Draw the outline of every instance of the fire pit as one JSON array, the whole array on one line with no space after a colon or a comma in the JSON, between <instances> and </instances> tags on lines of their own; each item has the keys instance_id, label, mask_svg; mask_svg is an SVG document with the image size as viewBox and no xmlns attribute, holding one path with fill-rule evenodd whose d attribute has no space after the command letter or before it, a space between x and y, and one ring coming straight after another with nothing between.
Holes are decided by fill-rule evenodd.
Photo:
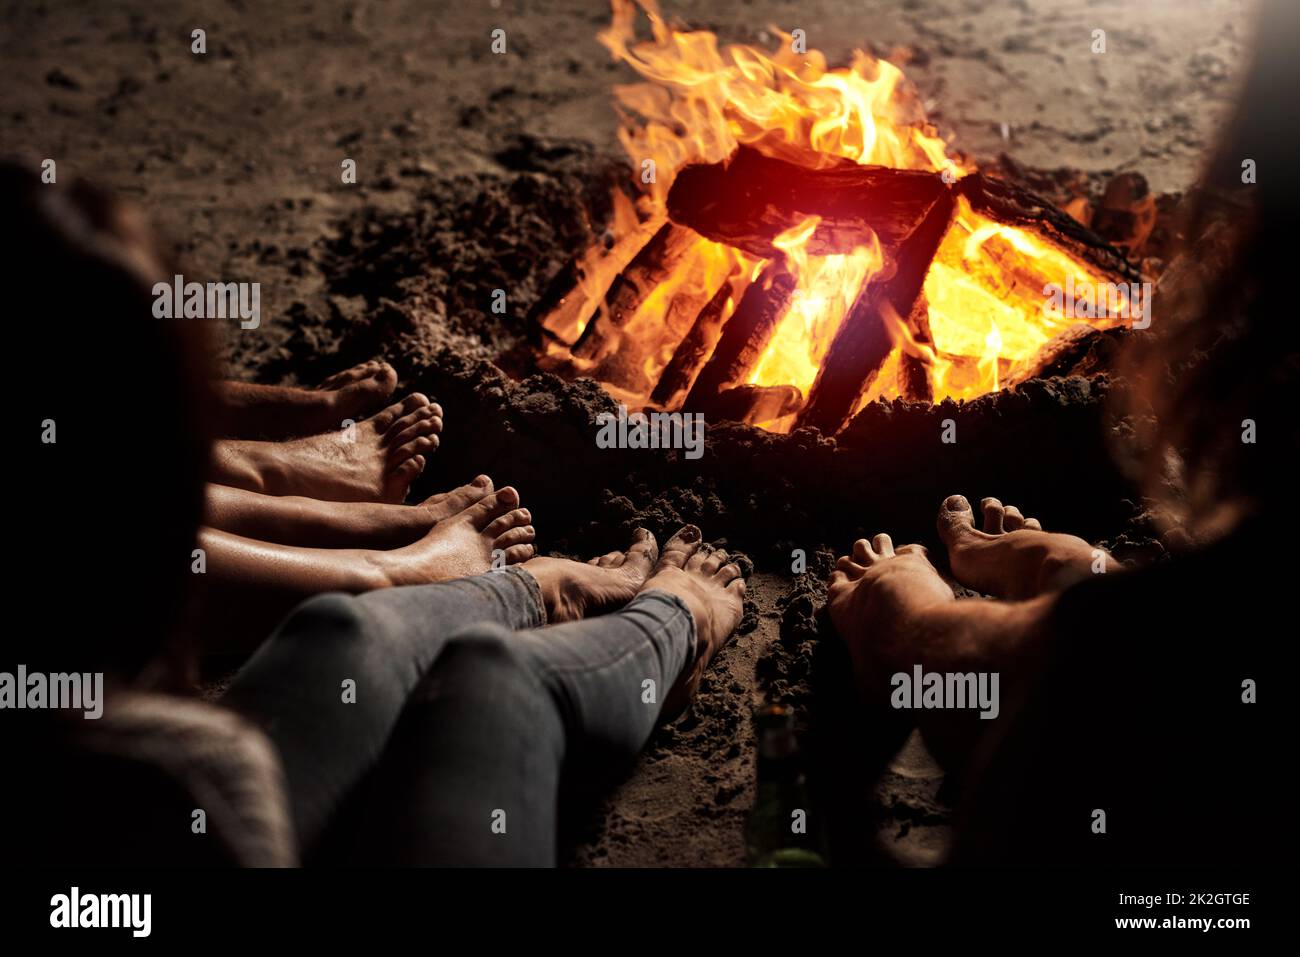
<instances>
[{"instance_id":1,"label":"fire pit","mask_svg":"<svg viewBox=\"0 0 1300 957\"><path fill-rule=\"evenodd\" d=\"M774 55L741 45L719 52L713 33L675 31L652 13L653 40L634 43L631 8L616 4L614 22L600 40L648 81L616 90L626 120L621 138L638 173L635 199L616 191L612 230L562 268L530 314L545 339L542 367L569 377L591 376L629 408L698 412L782 432L809 425L833 435L873 399L968 399L1031 379L1088 331L1145 324L1151 287L1118 248L1067 213L1017 184L977 170L935 134L897 66L859 53L849 67L828 71L821 55L786 33ZM1143 184L1134 190L1134 200L1152 204Z\"/></svg>"}]
</instances>

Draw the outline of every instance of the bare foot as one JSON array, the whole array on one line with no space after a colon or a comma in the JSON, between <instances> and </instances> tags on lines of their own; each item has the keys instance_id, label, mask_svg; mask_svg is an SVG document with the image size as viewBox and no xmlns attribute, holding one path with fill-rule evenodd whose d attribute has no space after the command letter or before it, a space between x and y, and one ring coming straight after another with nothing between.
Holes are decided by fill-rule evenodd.
<instances>
[{"instance_id":1,"label":"bare foot","mask_svg":"<svg viewBox=\"0 0 1300 957\"><path fill-rule=\"evenodd\" d=\"M932 672L996 671L1015 683L1017 673L1032 673L1040 659L1034 651L1042 647L1043 626L1051 596L1027 603L981 600L959 601L931 563L922 545L905 545L895 548L888 534L878 534L869 542L865 539L855 542L852 554L840 558L828 584L828 613L849 651L859 690L867 704L884 710L887 702L895 708L893 676L919 667ZM908 722L916 721L932 751L945 767L955 768L967 759L990 724L969 709L941 708L909 712Z\"/></svg>"},{"instance_id":2,"label":"bare foot","mask_svg":"<svg viewBox=\"0 0 1300 957\"><path fill-rule=\"evenodd\" d=\"M983 531L976 529L973 511L964 496L952 495L942 503L937 520L938 532L948 549L950 564L954 575L960 583L981 593L1008 599L1026 599L1061 589L1100 570L1107 572L1118 570L1121 566L1102 550L1075 536L1044 532L1036 519L1024 517L1019 509L992 498L982 499Z\"/></svg>"},{"instance_id":3,"label":"bare foot","mask_svg":"<svg viewBox=\"0 0 1300 957\"><path fill-rule=\"evenodd\" d=\"M411 544L425 535L430 528L467 508L493 491L492 479L482 474L470 484L432 496L416 506L375 502L338 502L300 496L276 496L211 483L206 486L204 524L245 538L299 547L392 549Z\"/></svg>"},{"instance_id":4,"label":"bare foot","mask_svg":"<svg viewBox=\"0 0 1300 957\"><path fill-rule=\"evenodd\" d=\"M393 585L413 585L477 575L492 569L494 552L501 550L506 565L525 561L533 556L535 534L529 510L519 507L519 494L513 487L506 488L484 496L481 500L433 526L420 540L408 546L390 551L374 553L388 582Z\"/></svg>"},{"instance_id":5,"label":"bare foot","mask_svg":"<svg viewBox=\"0 0 1300 957\"><path fill-rule=\"evenodd\" d=\"M471 483L456 488L450 491L431 495L415 507L423 510L429 527L456 515L494 491L493 479L486 475L479 475Z\"/></svg>"},{"instance_id":6,"label":"bare foot","mask_svg":"<svg viewBox=\"0 0 1300 957\"><path fill-rule=\"evenodd\" d=\"M898 662L914 659L924 638L913 626L920 614L933 607L957 601L952 590L940 577L923 546L911 544L895 548L889 535L881 532L870 541L862 538L854 543L852 554L840 557L828 583L828 611L835 628L849 650L858 676L873 690L881 675L893 672Z\"/></svg>"},{"instance_id":7,"label":"bare foot","mask_svg":"<svg viewBox=\"0 0 1300 957\"><path fill-rule=\"evenodd\" d=\"M585 563L552 557L536 557L521 566L535 578L541 590L549 624L554 624L606 613L624 605L635 596L654 568L659 552L654 536L647 529L639 528L634 532L631 546L625 551L611 552Z\"/></svg>"},{"instance_id":8,"label":"bare foot","mask_svg":"<svg viewBox=\"0 0 1300 957\"><path fill-rule=\"evenodd\" d=\"M319 547L362 547L376 549L395 549L417 542L439 523L449 520L494 492L494 483L488 475L480 475L471 482L446 492L433 494L418 504L354 503L318 502L318 510L330 514L320 536L334 535L335 541L319 544ZM273 502L284 499L263 495L262 500ZM424 456L417 456L422 471ZM339 534L336 526L342 526L345 531Z\"/></svg>"},{"instance_id":9,"label":"bare foot","mask_svg":"<svg viewBox=\"0 0 1300 957\"><path fill-rule=\"evenodd\" d=\"M376 410L392 395L397 383L397 373L387 362L372 360L346 369L327 378L318 385L316 391L324 394L332 408L333 417L324 428L337 427L343 419L360 417Z\"/></svg>"},{"instance_id":10,"label":"bare foot","mask_svg":"<svg viewBox=\"0 0 1300 957\"><path fill-rule=\"evenodd\" d=\"M263 385L229 381L218 383L217 394L221 400L228 430L234 436L244 438L284 438L316 434L340 428L346 419L356 420L380 407L393 394L397 381L397 373L387 362L373 360L349 368L328 378L314 389Z\"/></svg>"},{"instance_id":11,"label":"bare foot","mask_svg":"<svg viewBox=\"0 0 1300 957\"><path fill-rule=\"evenodd\" d=\"M412 482L424 470L427 455L437 448L443 424L442 409L417 392L394 404L368 419L339 431L283 442L224 440L216 444L213 460L214 482L274 495L298 495L334 501L402 503Z\"/></svg>"},{"instance_id":12,"label":"bare foot","mask_svg":"<svg viewBox=\"0 0 1300 957\"><path fill-rule=\"evenodd\" d=\"M661 590L677 596L685 603L693 618L696 636L696 657L686 667L664 700L663 718L668 721L680 714L693 699L705 670L733 633L741 619L746 586L739 566L730 562L728 554L703 543L700 528L688 524L674 535L665 545L652 574L643 584L641 591Z\"/></svg>"}]
</instances>

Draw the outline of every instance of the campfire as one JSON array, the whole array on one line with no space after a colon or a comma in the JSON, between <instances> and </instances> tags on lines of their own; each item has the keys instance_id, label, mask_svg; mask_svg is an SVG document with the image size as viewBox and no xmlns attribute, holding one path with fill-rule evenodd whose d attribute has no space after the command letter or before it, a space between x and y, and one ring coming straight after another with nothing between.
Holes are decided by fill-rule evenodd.
<instances>
[{"instance_id":1,"label":"campfire","mask_svg":"<svg viewBox=\"0 0 1300 957\"><path fill-rule=\"evenodd\" d=\"M720 50L712 32L674 30L648 5L653 38L637 42L631 0L615 0L613 21L599 39L646 81L614 90L624 121L620 138L635 168L636 197L617 189L611 226L601 239L567 263L532 312L545 341L544 367L572 377L591 376L631 409L699 412L781 432L812 425L831 435L874 399L965 400L1031 379L1080 333L1131 324L1148 305L1139 274L1121 251L1067 213L1014 183L983 173L939 137L898 66L859 52L848 67L828 70L823 55L780 30L775 53L737 44Z\"/></svg>"}]
</instances>

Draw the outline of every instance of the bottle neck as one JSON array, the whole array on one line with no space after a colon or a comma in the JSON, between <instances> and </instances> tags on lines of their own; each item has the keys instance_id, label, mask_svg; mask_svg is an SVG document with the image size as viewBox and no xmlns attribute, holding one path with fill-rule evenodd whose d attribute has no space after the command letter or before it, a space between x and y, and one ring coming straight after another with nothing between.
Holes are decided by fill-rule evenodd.
<instances>
[{"instance_id":1,"label":"bottle neck","mask_svg":"<svg viewBox=\"0 0 1300 957\"><path fill-rule=\"evenodd\" d=\"M760 783L769 781L794 780L799 777L799 753L796 738L791 728L764 729L759 745L757 760L757 776Z\"/></svg>"}]
</instances>

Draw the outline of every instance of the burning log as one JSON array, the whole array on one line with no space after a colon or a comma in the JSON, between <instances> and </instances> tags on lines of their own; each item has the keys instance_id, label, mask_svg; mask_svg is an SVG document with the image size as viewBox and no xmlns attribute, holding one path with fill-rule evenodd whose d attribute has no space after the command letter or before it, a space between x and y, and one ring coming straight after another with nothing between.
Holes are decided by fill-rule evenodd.
<instances>
[{"instance_id":1,"label":"burning log","mask_svg":"<svg viewBox=\"0 0 1300 957\"><path fill-rule=\"evenodd\" d=\"M931 375L932 370L929 364L905 346L901 352L898 373L898 389L904 399L912 401L934 402L934 385ZM906 321L906 335L918 346L933 348L933 339L929 323L928 303L923 292L918 296Z\"/></svg>"},{"instance_id":2,"label":"burning log","mask_svg":"<svg viewBox=\"0 0 1300 957\"><path fill-rule=\"evenodd\" d=\"M586 359L603 359L617 349L621 329L632 317L640 305L658 285L666 280L689 251L697 238L691 230L669 222L662 226L616 278L606 293L604 314L597 314L588 322L572 349L574 355Z\"/></svg>"},{"instance_id":3,"label":"burning log","mask_svg":"<svg viewBox=\"0 0 1300 957\"><path fill-rule=\"evenodd\" d=\"M1006 385L1013 387L1033 378L1078 374L1096 363L1095 354L1100 353L1110 360L1119 349L1119 336L1123 335L1123 330L1102 330L1080 323L1066 329L1042 345L1035 355L1014 367L1007 376Z\"/></svg>"},{"instance_id":4,"label":"burning log","mask_svg":"<svg viewBox=\"0 0 1300 957\"><path fill-rule=\"evenodd\" d=\"M727 387L743 384L753 371L766 348L795 290L795 280L780 261L768 265L759 276L746 290L734 313L724 326L716 348L694 384L684 404L685 409L702 408Z\"/></svg>"},{"instance_id":5,"label":"burning log","mask_svg":"<svg viewBox=\"0 0 1300 957\"><path fill-rule=\"evenodd\" d=\"M885 323L883 309L892 309L896 315L911 315L933 258L952 221L955 205L952 195L944 192L933 205L925 219L900 247L890 277L875 277L863 287L839 328L825 356L808 400L798 419L799 426L815 426L828 436L838 431L848 419L860 395L871 385L895 345Z\"/></svg>"},{"instance_id":6,"label":"burning log","mask_svg":"<svg viewBox=\"0 0 1300 957\"><path fill-rule=\"evenodd\" d=\"M860 165L839 158L823 168L811 168L767 156L743 145L726 162L688 166L677 175L668 197L669 218L714 241L725 243L766 259L780 254L771 244L777 236L816 215L821 218L806 248L810 255L845 254L866 243L870 231L876 234L885 253L914 232L947 186L938 173Z\"/></svg>"},{"instance_id":7,"label":"burning log","mask_svg":"<svg viewBox=\"0 0 1300 957\"><path fill-rule=\"evenodd\" d=\"M704 413L707 418L731 420L753 424L775 420L797 411L802 404L803 398L799 390L793 386L762 386L746 384L725 390L692 411Z\"/></svg>"},{"instance_id":8,"label":"burning log","mask_svg":"<svg viewBox=\"0 0 1300 957\"><path fill-rule=\"evenodd\" d=\"M596 364L589 373L593 378L644 395L654 390L682 341L689 335L703 310L721 290L730 286L730 279L709 274L707 242L697 238L689 255L680 260L680 272L654 291L655 308L641 312L619 330L619 346ZM703 361L702 357L691 371L697 373Z\"/></svg>"},{"instance_id":9,"label":"burning log","mask_svg":"<svg viewBox=\"0 0 1300 957\"><path fill-rule=\"evenodd\" d=\"M908 401L932 403L934 399L934 390L929 367L920 359L904 352L900 359L898 378L898 387L902 398Z\"/></svg>"},{"instance_id":10,"label":"burning log","mask_svg":"<svg viewBox=\"0 0 1300 957\"><path fill-rule=\"evenodd\" d=\"M818 158L829 165L815 168L769 157L743 145L726 162L685 167L678 175L668 196L669 218L708 238L770 259L777 254L771 240L814 215L821 219L806 248L810 255L844 254L863 244L866 229L874 231L886 256L916 231L939 197L949 191L939 173L859 165L843 159ZM1002 224L1022 227L1125 282L1140 278L1119 249L1046 200L1016 184L976 172L960 179L954 188L979 213Z\"/></svg>"},{"instance_id":11,"label":"burning log","mask_svg":"<svg viewBox=\"0 0 1300 957\"><path fill-rule=\"evenodd\" d=\"M542 295L529 312L527 318L530 337L537 343L549 340L571 347L594 309L593 300L607 293L607 286L649 241L664 222L662 217L642 224L612 246L571 257L549 282Z\"/></svg>"},{"instance_id":12,"label":"burning log","mask_svg":"<svg viewBox=\"0 0 1300 957\"><path fill-rule=\"evenodd\" d=\"M526 326L530 336L537 345L549 339L570 347L573 343L567 340L562 330L576 329L580 320L579 314L583 305L582 297L578 295L581 281L580 256L575 255L569 259L553 278L526 317Z\"/></svg>"},{"instance_id":13,"label":"burning log","mask_svg":"<svg viewBox=\"0 0 1300 957\"><path fill-rule=\"evenodd\" d=\"M1024 228L1075 257L1114 277L1117 282L1141 281L1140 273L1128 261L1122 252L1106 240L1048 201L1015 184L976 172L960 180L956 186L957 192L968 200L973 210L1001 224Z\"/></svg>"},{"instance_id":14,"label":"burning log","mask_svg":"<svg viewBox=\"0 0 1300 957\"><path fill-rule=\"evenodd\" d=\"M733 293L732 282L725 282L698 314L690 330L680 343L652 393L652 401L666 408L674 408L680 394L689 389L720 338L724 322L724 310Z\"/></svg>"}]
</instances>

